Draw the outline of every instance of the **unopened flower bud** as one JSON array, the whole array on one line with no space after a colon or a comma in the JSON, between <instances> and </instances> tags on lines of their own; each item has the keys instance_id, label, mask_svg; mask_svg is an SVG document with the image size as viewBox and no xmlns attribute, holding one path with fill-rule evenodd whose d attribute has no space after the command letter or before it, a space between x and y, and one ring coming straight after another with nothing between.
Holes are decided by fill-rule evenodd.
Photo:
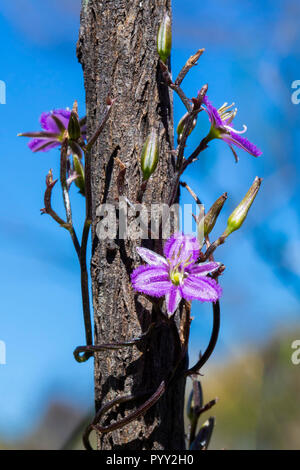
<instances>
[{"instance_id":1,"label":"unopened flower bud","mask_svg":"<svg viewBox=\"0 0 300 470\"><path fill-rule=\"evenodd\" d=\"M172 40L171 20L168 14L166 14L159 28L157 38L157 50L160 58L165 64L171 52Z\"/></svg>"},{"instance_id":2,"label":"unopened flower bud","mask_svg":"<svg viewBox=\"0 0 300 470\"><path fill-rule=\"evenodd\" d=\"M75 112L73 110L70 115L70 117L68 127L68 132L70 140L72 140L76 141L80 138L81 134L80 124L79 123L78 118Z\"/></svg>"},{"instance_id":3,"label":"unopened flower bud","mask_svg":"<svg viewBox=\"0 0 300 470\"><path fill-rule=\"evenodd\" d=\"M79 158L75 153L73 156L73 158L74 170L78 176L75 180L75 185L79 188L79 192L83 195L85 195L85 179L83 166Z\"/></svg>"},{"instance_id":4,"label":"unopened flower bud","mask_svg":"<svg viewBox=\"0 0 300 470\"><path fill-rule=\"evenodd\" d=\"M143 181L148 180L149 178L154 172L157 166L158 161L159 157L159 145L158 132L154 129L152 129L145 142L142 150L141 161L141 167L143 175Z\"/></svg>"},{"instance_id":5,"label":"unopened flower bud","mask_svg":"<svg viewBox=\"0 0 300 470\"><path fill-rule=\"evenodd\" d=\"M196 417L197 413L197 411L203 407L203 393L202 389L201 384L199 381L195 381L197 382L193 383L193 388L190 393L187 404L187 415L189 420L191 421ZM196 390L197 397L196 400L194 395Z\"/></svg>"},{"instance_id":6,"label":"unopened flower bud","mask_svg":"<svg viewBox=\"0 0 300 470\"><path fill-rule=\"evenodd\" d=\"M186 415L187 413L187 417L191 422L194 417L193 397L193 391L191 391L189 395L189 396L187 404L187 410Z\"/></svg>"},{"instance_id":7,"label":"unopened flower bud","mask_svg":"<svg viewBox=\"0 0 300 470\"><path fill-rule=\"evenodd\" d=\"M263 178L256 177L252 185L243 199L240 203L232 213L228 219L227 223L227 227L224 233L224 236L227 236L233 232L241 227L256 196L260 187Z\"/></svg>"},{"instance_id":8,"label":"unopened flower bud","mask_svg":"<svg viewBox=\"0 0 300 470\"><path fill-rule=\"evenodd\" d=\"M222 209L227 198L227 193L224 193L223 195L219 197L211 207L205 216L204 221L204 235L205 237L211 232L215 225L217 219Z\"/></svg>"},{"instance_id":9,"label":"unopened flower bud","mask_svg":"<svg viewBox=\"0 0 300 470\"><path fill-rule=\"evenodd\" d=\"M177 142L179 143L181 139L182 133L183 133L186 122L189 115L189 113L187 113L183 115L178 124L177 129ZM191 128L188 135L192 134L191 133L194 129L197 123L197 119L195 118L193 121Z\"/></svg>"}]
</instances>

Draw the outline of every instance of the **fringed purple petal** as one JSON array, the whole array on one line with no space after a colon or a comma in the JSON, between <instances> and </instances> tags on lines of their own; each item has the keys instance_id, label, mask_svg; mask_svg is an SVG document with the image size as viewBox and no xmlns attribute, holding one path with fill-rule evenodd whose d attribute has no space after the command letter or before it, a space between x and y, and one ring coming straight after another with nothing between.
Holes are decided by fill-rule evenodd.
<instances>
[{"instance_id":1,"label":"fringed purple petal","mask_svg":"<svg viewBox=\"0 0 300 470\"><path fill-rule=\"evenodd\" d=\"M185 235L181 233L175 233L171 238L166 241L164 248L164 253L170 264L172 268L177 265L181 266L183 264L188 261L192 264L194 262L198 259L200 251L200 247L196 237L189 235Z\"/></svg>"},{"instance_id":2,"label":"fringed purple petal","mask_svg":"<svg viewBox=\"0 0 300 470\"><path fill-rule=\"evenodd\" d=\"M203 103L204 103L206 107L206 111L209 116L209 119L212 125L216 127L221 127L223 126L223 122L217 110L211 103L207 97L206 94L203 99Z\"/></svg>"},{"instance_id":3,"label":"fringed purple petal","mask_svg":"<svg viewBox=\"0 0 300 470\"><path fill-rule=\"evenodd\" d=\"M52 117L53 114L61 121L65 128L69 127L68 126L69 121L71 113L71 111L64 109L59 109L48 113L44 112L41 116L40 118L40 122L43 129L50 132L54 132L59 133L61 132L56 123Z\"/></svg>"},{"instance_id":4,"label":"fringed purple petal","mask_svg":"<svg viewBox=\"0 0 300 470\"><path fill-rule=\"evenodd\" d=\"M148 265L157 266L163 266L168 267L168 264L165 258L154 252L153 251L146 248L141 247L137 247L136 249L138 253L141 257Z\"/></svg>"},{"instance_id":5,"label":"fringed purple petal","mask_svg":"<svg viewBox=\"0 0 300 470\"><path fill-rule=\"evenodd\" d=\"M178 286L172 285L171 289L167 293L165 298L167 311L169 317L173 315L175 312L179 304L182 297Z\"/></svg>"},{"instance_id":6,"label":"fringed purple petal","mask_svg":"<svg viewBox=\"0 0 300 470\"><path fill-rule=\"evenodd\" d=\"M131 276L131 281L134 289L139 292L152 296L157 297L161 297L165 295L171 288L172 284L169 278L167 270L163 267L155 266L140 266L134 270Z\"/></svg>"},{"instance_id":7,"label":"fringed purple petal","mask_svg":"<svg viewBox=\"0 0 300 470\"><path fill-rule=\"evenodd\" d=\"M252 143L246 138L230 130L230 134L226 134L221 138L225 141L231 146L233 144L242 149L246 151L255 157L260 157L258 156L262 155L262 151L259 149Z\"/></svg>"},{"instance_id":8,"label":"fringed purple petal","mask_svg":"<svg viewBox=\"0 0 300 470\"><path fill-rule=\"evenodd\" d=\"M42 139L37 138L35 139L31 139L28 143L28 147L34 152L42 151L45 152L56 147L60 145L60 142L42 138Z\"/></svg>"},{"instance_id":9,"label":"fringed purple petal","mask_svg":"<svg viewBox=\"0 0 300 470\"><path fill-rule=\"evenodd\" d=\"M187 300L199 300L203 302L214 302L219 299L222 293L222 289L217 283L216 281L208 277L199 277L191 275L184 280L184 283L180 286L181 296Z\"/></svg>"},{"instance_id":10,"label":"fringed purple petal","mask_svg":"<svg viewBox=\"0 0 300 470\"><path fill-rule=\"evenodd\" d=\"M221 263L215 262L205 262L197 265L193 265L188 271L189 273L197 277L202 276L202 277L217 270L219 267Z\"/></svg>"}]
</instances>

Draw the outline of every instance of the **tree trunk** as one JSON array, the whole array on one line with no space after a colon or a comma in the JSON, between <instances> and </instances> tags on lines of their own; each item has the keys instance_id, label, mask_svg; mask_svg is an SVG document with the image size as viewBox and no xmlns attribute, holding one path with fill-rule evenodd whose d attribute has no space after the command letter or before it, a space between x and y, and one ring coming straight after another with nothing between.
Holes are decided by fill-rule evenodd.
<instances>
[{"instance_id":1,"label":"tree trunk","mask_svg":"<svg viewBox=\"0 0 300 470\"><path fill-rule=\"evenodd\" d=\"M152 126L160 129L160 160L155 173L149 180L142 202L148 206L152 203L167 203L170 195L170 181L174 174L174 162L170 151L173 147L173 130L172 97L161 76L156 48L156 38L159 25L167 11L171 17L171 0L82 0L81 25L78 46L78 57L83 67L86 93L88 134L95 130L104 113L107 95L116 100L105 128L92 152L90 166L92 209L92 252L91 269L95 332L95 344L125 341L140 335L156 317L156 310L150 301L133 291L130 281L131 271L142 262L134 249L141 241L115 239L112 244L98 239L96 229L99 218L96 213L100 204L109 203L116 204L120 195L126 196L132 203L136 203L142 178L140 168L140 157L143 144ZM170 323L157 328L137 346L102 352L95 355L95 385L96 409L116 397L148 391L150 395L170 373L178 356L178 340ZM173 382L159 401L143 416L121 428L110 433L100 435L97 448L120 450L164 449L177 450L185 448L183 415L185 380L181 378ZM115 407L107 414L103 424L107 425L126 416L140 406L143 400L138 399ZM143 245L161 251L162 241L147 240ZM117 161L121 161L126 167L124 181L120 183L120 168ZM176 312L177 330L181 313ZM182 361L181 368L186 367L186 361Z\"/></svg>"}]
</instances>

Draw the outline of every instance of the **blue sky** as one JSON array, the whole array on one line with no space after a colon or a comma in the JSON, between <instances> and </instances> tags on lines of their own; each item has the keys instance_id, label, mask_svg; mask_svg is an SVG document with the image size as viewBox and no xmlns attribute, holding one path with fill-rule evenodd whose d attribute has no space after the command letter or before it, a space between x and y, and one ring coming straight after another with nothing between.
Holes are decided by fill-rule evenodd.
<instances>
[{"instance_id":1,"label":"blue sky","mask_svg":"<svg viewBox=\"0 0 300 470\"><path fill-rule=\"evenodd\" d=\"M184 178L197 192L205 204L209 205L226 190L229 198L214 233L215 238L223 231L229 213L244 194L256 175L264 177L262 190L242 230L233 234L226 244L218 250L218 259L228 266L221 283L224 289L222 305L222 333L214 361L228 360L250 345L262 344L275 331L299 321L299 302L297 278L299 274L299 220L298 199L300 135L300 107L291 104L291 83L299 78L299 1L242 1L229 0L174 2L173 45L172 67L174 77L188 56L203 46L207 50L183 84L187 96L194 96L204 83L209 83L209 97L217 107L225 101L235 102L239 109L235 124L240 129L244 123L248 126L247 136L263 150L263 157L258 160L239 150L240 162L236 165L229 149L221 142L214 142ZM44 154L31 154L24 140L16 137L17 132L39 129L38 119L42 111L69 106L77 99L80 112L84 114L84 93L82 72L75 53L79 22L79 0L55 1L16 0L0 6L1 53L2 63L0 77L7 85L7 105L0 105L0 159L2 167L1 190L0 270L1 292L0 339L7 343L7 364L0 367L0 436L14 437L36 422L41 409L54 394L86 410L93 404L93 383L92 362L81 366L73 360L72 351L84 338L80 304L79 271L70 240L47 216L40 217L45 176L51 167L57 175L58 167L57 151ZM194 303L191 356L207 342L211 318L210 307ZM197 128L191 136L191 146L197 143L208 127L207 119L201 115ZM74 191L74 213L81 214L83 210L83 199ZM184 112L181 104L175 99L175 123ZM60 194L58 190L53 203L61 209ZM182 192L182 203L191 203L189 196ZM21 12L26 6L26 18Z\"/></svg>"}]
</instances>

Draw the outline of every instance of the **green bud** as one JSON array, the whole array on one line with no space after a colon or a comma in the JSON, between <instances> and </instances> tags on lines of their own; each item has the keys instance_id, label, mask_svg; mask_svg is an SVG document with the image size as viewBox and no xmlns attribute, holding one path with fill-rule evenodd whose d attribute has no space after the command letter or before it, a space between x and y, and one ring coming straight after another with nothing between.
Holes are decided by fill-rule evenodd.
<instances>
[{"instance_id":1,"label":"green bud","mask_svg":"<svg viewBox=\"0 0 300 470\"><path fill-rule=\"evenodd\" d=\"M177 129L177 142L179 143L181 139L182 133L183 133L187 118L188 118L189 114L190 113L187 113L183 115L178 124ZM191 133L194 129L197 123L197 119L195 118L193 121L193 123L189 132L189 136Z\"/></svg>"},{"instance_id":2,"label":"green bud","mask_svg":"<svg viewBox=\"0 0 300 470\"><path fill-rule=\"evenodd\" d=\"M204 235L205 237L211 232L215 225L217 219L222 209L227 198L227 193L224 193L223 195L219 197L211 207L205 216L204 221Z\"/></svg>"},{"instance_id":3,"label":"green bud","mask_svg":"<svg viewBox=\"0 0 300 470\"><path fill-rule=\"evenodd\" d=\"M73 159L74 169L78 176L75 180L75 185L79 188L79 192L83 195L85 195L85 179L83 166L79 158L75 153L73 156Z\"/></svg>"},{"instance_id":4,"label":"green bud","mask_svg":"<svg viewBox=\"0 0 300 470\"><path fill-rule=\"evenodd\" d=\"M159 28L157 38L157 50L160 58L165 64L171 52L172 41L172 37L171 22L170 18L168 14L166 14Z\"/></svg>"},{"instance_id":5,"label":"green bud","mask_svg":"<svg viewBox=\"0 0 300 470\"><path fill-rule=\"evenodd\" d=\"M257 194L261 184L262 178L256 177L252 185L243 199L229 217L227 223L227 227L224 233L224 236L228 236L234 231L240 228L243 223L254 200Z\"/></svg>"},{"instance_id":6,"label":"green bud","mask_svg":"<svg viewBox=\"0 0 300 470\"><path fill-rule=\"evenodd\" d=\"M76 141L80 138L81 134L80 126L77 115L76 114L73 110L71 113L69 122L68 127L68 132L70 140L72 140Z\"/></svg>"},{"instance_id":7,"label":"green bud","mask_svg":"<svg viewBox=\"0 0 300 470\"><path fill-rule=\"evenodd\" d=\"M158 134L156 130L152 129L145 142L142 150L141 161L141 167L143 175L143 181L148 180L149 178L154 172L157 166L159 157L159 143Z\"/></svg>"}]
</instances>

